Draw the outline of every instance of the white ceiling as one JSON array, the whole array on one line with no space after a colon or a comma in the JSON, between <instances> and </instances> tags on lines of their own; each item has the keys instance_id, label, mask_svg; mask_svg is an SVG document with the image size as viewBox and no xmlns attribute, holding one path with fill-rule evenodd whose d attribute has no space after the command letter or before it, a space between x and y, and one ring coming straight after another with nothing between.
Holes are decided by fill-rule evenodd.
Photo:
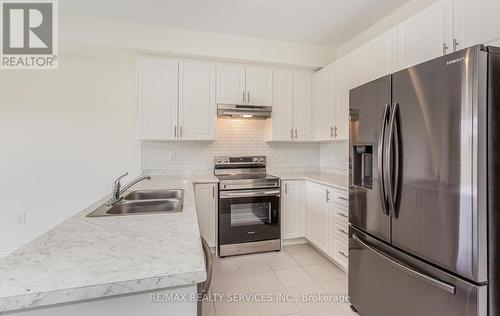
<instances>
[{"instance_id":1,"label":"white ceiling","mask_svg":"<svg viewBox=\"0 0 500 316\"><path fill-rule=\"evenodd\" d=\"M64 13L68 12L91 17L119 19L128 21L218 33L318 45L339 47L410 0L139 0L63 0L60 4Z\"/></svg>"}]
</instances>

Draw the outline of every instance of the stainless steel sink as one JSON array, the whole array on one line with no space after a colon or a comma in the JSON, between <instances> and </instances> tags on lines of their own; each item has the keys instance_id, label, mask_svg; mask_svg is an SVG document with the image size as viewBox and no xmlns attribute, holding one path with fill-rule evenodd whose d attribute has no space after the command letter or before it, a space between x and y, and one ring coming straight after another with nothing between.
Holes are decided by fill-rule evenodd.
<instances>
[{"instance_id":1,"label":"stainless steel sink","mask_svg":"<svg viewBox=\"0 0 500 316\"><path fill-rule=\"evenodd\" d=\"M170 190L140 190L131 192L119 201L111 205L105 204L86 216L89 217L118 216L132 215L169 213L182 212L183 208L184 194L184 190L178 189L174 189Z\"/></svg>"},{"instance_id":2,"label":"stainless steel sink","mask_svg":"<svg viewBox=\"0 0 500 316\"><path fill-rule=\"evenodd\" d=\"M182 199L184 194L183 190L177 189L171 190L140 190L134 191L125 196L125 200L133 201L134 200L140 200L163 199Z\"/></svg>"}]
</instances>

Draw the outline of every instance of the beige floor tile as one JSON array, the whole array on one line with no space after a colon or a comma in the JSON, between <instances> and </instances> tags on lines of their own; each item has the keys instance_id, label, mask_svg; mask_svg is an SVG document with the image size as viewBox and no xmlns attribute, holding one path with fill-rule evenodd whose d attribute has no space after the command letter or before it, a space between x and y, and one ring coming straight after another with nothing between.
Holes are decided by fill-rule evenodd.
<instances>
[{"instance_id":1,"label":"beige floor tile","mask_svg":"<svg viewBox=\"0 0 500 316\"><path fill-rule=\"evenodd\" d=\"M253 302L233 302L225 300L220 301L215 301L215 306L216 316L254 316L259 315L256 307Z\"/></svg>"},{"instance_id":2,"label":"beige floor tile","mask_svg":"<svg viewBox=\"0 0 500 316\"><path fill-rule=\"evenodd\" d=\"M286 287L290 287L307 284L316 283L302 267L293 267L295 268L282 269L274 271L281 283Z\"/></svg>"},{"instance_id":3,"label":"beige floor tile","mask_svg":"<svg viewBox=\"0 0 500 316\"><path fill-rule=\"evenodd\" d=\"M311 249L304 249L299 251L293 252L289 253L300 265L304 265L319 264L328 262L329 260L319 252L311 247Z\"/></svg>"},{"instance_id":4,"label":"beige floor tile","mask_svg":"<svg viewBox=\"0 0 500 316\"><path fill-rule=\"evenodd\" d=\"M312 284L304 285L286 289L293 294L297 302L297 305L301 311L306 311L314 309L324 308L333 305L334 303L327 299L326 294L322 288L316 283ZM321 302L320 297L322 300Z\"/></svg>"},{"instance_id":5,"label":"beige floor tile","mask_svg":"<svg viewBox=\"0 0 500 316\"><path fill-rule=\"evenodd\" d=\"M236 261L238 264L242 273L245 275L249 275L259 273L267 272L271 272L271 269L267 263L264 258L264 254L255 254L253 255L248 255L236 257Z\"/></svg>"},{"instance_id":6,"label":"beige floor tile","mask_svg":"<svg viewBox=\"0 0 500 316\"><path fill-rule=\"evenodd\" d=\"M267 301L256 302L257 308L261 316L272 316L287 315L299 312L298 306L295 303L291 294L284 289L280 289L278 290L274 290L266 292L271 295L272 299L273 300Z\"/></svg>"},{"instance_id":7,"label":"beige floor tile","mask_svg":"<svg viewBox=\"0 0 500 316\"><path fill-rule=\"evenodd\" d=\"M332 305L332 306L325 307L318 309L309 310L301 313L303 314L301 315L308 316L341 316L348 315L350 314L346 314L346 310L341 306L336 305Z\"/></svg>"},{"instance_id":8,"label":"beige floor tile","mask_svg":"<svg viewBox=\"0 0 500 316\"><path fill-rule=\"evenodd\" d=\"M347 277L342 279L334 280L323 282L318 283L327 294L336 295L336 294L341 295L347 295L348 291L348 281Z\"/></svg>"},{"instance_id":9,"label":"beige floor tile","mask_svg":"<svg viewBox=\"0 0 500 316\"><path fill-rule=\"evenodd\" d=\"M257 273L244 276L247 284L248 289L252 292L261 292L270 290L275 289L283 288L284 287L276 275L272 272L264 272L262 273Z\"/></svg>"},{"instance_id":10,"label":"beige floor tile","mask_svg":"<svg viewBox=\"0 0 500 316\"><path fill-rule=\"evenodd\" d=\"M302 244L298 244L286 246L285 245L284 250L290 253L299 252L299 251L308 250L314 250L314 248L310 245L308 243L304 243Z\"/></svg>"},{"instance_id":11,"label":"beige floor tile","mask_svg":"<svg viewBox=\"0 0 500 316\"><path fill-rule=\"evenodd\" d=\"M295 267L299 266L299 265L290 255L290 254L285 251L280 251L282 252L275 252L267 254L264 258L268 264L273 270L280 269Z\"/></svg>"},{"instance_id":12,"label":"beige floor tile","mask_svg":"<svg viewBox=\"0 0 500 316\"><path fill-rule=\"evenodd\" d=\"M213 277L221 277L232 276L236 274L241 274L240 268L239 267L234 257L230 257L228 258L215 258L213 262Z\"/></svg>"},{"instance_id":13,"label":"beige floor tile","mask_svg":"<svg viewBox=\"0 0 500 316\"><path fill-rule=\"evenodd\" d=\"M243 293L248 292L248 288L244 279L242 275L237 275L233 276L230 276L213 278L211 286L212 292L218 294L239 293Z\"/></svg>"},{"instance_id":14,"label":"beige floor tile","mask_svg":"<svg viewBox=\"0 0 500 316\"><path fill-rule=\"evenodd\" d=\"M339 279L346 278L347 274L337 266L330 262L319 264L302 266L312 278L317 282L322 282Z\"/></svg>"}]
</instances>

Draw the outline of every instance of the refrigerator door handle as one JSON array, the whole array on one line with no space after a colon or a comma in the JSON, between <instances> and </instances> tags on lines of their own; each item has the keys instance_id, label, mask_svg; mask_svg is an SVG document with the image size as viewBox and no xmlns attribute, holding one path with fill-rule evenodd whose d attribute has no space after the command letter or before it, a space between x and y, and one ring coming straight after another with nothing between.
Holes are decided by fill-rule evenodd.
<instances>
[{"instance_id":1,"label":"refrigerator door handle","mask_svg":"<svg viewBox=\"0 0 500 316\"><path fill-rule=\"evenodd\" d=\"M397 130L395 133L396 120L397 114L399 107L399 103L394 103L390 114L386 152L385 166L386 176L385 182L388 199L389 208L393 216L397 218L396 206L396 202L398 190L397 188L399 184L398 180L399 174L394 175L394 172L399 172L399 142L398 138L399 136ZM392 155L392 150L393 140L395 145L395 153L396 154ZM394 170L390 159L394 156ZM394 176L394 182L392 181Z\"/></svg>"},{"instance_id":2,"label":"refrigerator door handle","mask_svg":"<svg viewBox=\"0 0 500 316\"><path fill-rule=\"evenodd\" d=\"M358 237L353 233L352 238L359 243L364 247L376 254L383 259L404 271L422 280L427 282L432 285L453 295L456 293L456 288L455 286L437 279L418 271L403 264L389 257L378 250L370 246L364 242Z\"/></svg>"},{"instance_id":3,"label":"refrigerator door handle","mask_svg":"<svg viewBox=\"0 0 500 316\"><path fill-rule=\"evenodd\" d=\"M379 130L378 149L378 155L377 159L378 165L378 182L380 197L382 204L382 211L384 215L389 215L388 207L385 189L384 172L383 173L384 163L384 147L385 143L384 140L386 132L387 121L387 117L389 110L390 105L386 103L383 115Z\"/></svg>"}]
</instances>

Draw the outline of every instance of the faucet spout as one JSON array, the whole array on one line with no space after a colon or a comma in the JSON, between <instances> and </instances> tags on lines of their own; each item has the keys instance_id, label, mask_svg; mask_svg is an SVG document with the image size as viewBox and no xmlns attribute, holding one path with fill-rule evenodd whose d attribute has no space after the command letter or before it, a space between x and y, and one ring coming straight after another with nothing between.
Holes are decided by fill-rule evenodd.
<instances>
[{"instance_id":1,"label":"faucet spout","mask_svg":"<svg viewBox=\"0 0 500 316\"><path fill-rule=\"evenodd\" d=\"M111 198L107 203L108 207L115 204L121 199L121 195L127 190L131 187L139 182L146 180L150 180L152 178L149 176L144 176L137 178L126 185L122 189L121 185L120 180L124 177L128 175L128 173L125 173L114 181L111 197Z\"/></svg>"}]
</instances>

